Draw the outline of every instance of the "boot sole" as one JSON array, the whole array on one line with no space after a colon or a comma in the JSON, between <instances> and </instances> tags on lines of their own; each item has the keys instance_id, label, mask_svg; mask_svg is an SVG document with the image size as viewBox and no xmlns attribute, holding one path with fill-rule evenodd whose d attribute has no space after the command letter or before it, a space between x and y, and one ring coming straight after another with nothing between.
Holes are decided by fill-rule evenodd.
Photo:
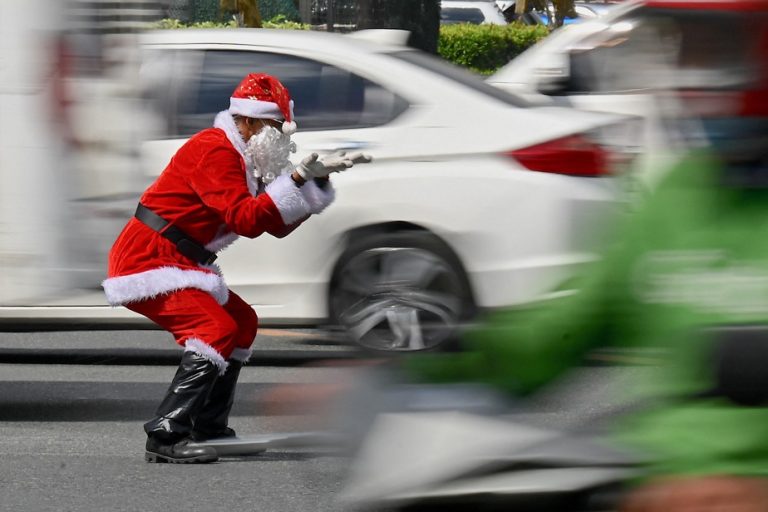
<instances>
[{"instance_id":1,"label":"boot sole","mask_svg":"<svg viewBox=\"0 0 768 512\"><path fill-rule=\"evenodd\" d=\"M218 461L218 456L212 455L207 455L185 458L174 458L150 452L145 452L144 458L147 463L162 463L181 464L210 463Z\"/></svg>"}]
</instances>

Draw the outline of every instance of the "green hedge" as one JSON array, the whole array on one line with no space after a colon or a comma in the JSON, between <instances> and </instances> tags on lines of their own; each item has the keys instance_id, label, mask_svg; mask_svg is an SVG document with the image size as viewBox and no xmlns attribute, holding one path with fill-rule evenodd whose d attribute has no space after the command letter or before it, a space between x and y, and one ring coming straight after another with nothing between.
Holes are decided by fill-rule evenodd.
<instances>
[{"instance_id":1,"label":"green hedge","mask_svg":"<svg viewBox=\"0 0 768 512\"><path fill-rule=\"evenodd\" d=\"M520 24L500 25L480 25L458 24L441 26L438 44L438 55L449 61L484 75L489 75L544 37L550 34L545 26L528 26ZM214 28L237 27L233 20L227 23L207 22L188 24L172 19L165 19L154 24L153 28L166 29L195 28ZM310 25L287 21L282 17L263 23L264 28L293 29L310 30Z\"/></svg>"},{"instance_id":2,"label":"green hedge","mask_svg":"<svg viewBox=\"0 0 768 512\"><path fill-rule=\"evenodd\" d=\"M299 12L292 0L259 0L259 10L263 20L272 20L278 16L284 18L286 21L299 22L300 18Z\"/></svg>"},{"instance_id":3,"label":"green hedge","mask_svg":"<svg viewBox=\"0 0 768 512\"><path fill-rule=\"evenodd\" d=\"M235 20L231 20L227 22L221 22L209 21L193 23L185 23L175 19L163 19L152 24L151 29L173 29L206 28L237 28L237 24ZM262 23L263 28L302 30L308 30L312 27L309 25L291 21L286 21L283 16L279 16L274 19Z\"/></svg>"},{"instance_id":4,"label":"green hedge","mask_svg":"<svg viewBox=\"0 0 768 512\"><path fill-rule=\"evenodd\" d=\"M514 23L507 25L475 25L467 24L445 25L441 27L438 45L438 54L445 59L476 72L485 75L492 73L541 39L550 33L544 25L530 26Z\"/></svg>"}]
</instances>

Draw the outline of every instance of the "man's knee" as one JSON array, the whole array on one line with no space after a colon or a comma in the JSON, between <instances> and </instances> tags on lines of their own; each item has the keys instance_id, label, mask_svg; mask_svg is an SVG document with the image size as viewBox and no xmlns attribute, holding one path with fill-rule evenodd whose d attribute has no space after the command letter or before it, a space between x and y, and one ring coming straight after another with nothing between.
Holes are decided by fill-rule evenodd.
<instances>
[{"instance_id":1,"label":"man's knee","mask_svg":"<svg viewBox=\"0 0 768 512\"><path fill-rule=\"evenodd\" d=\"M219 340L219 344L233 347L236 345L236 341L239 336L240 327L238 324L237 320L232 318L227 315L223 315L215 319L216 338Z\"/></svg>"},{"instance_id":2,"label":"man's knee","mask_svg":"<svg viewBox=\"0 0 768 512\"><path fill-rule=\"evenodd\" d=\"M242 348L247 348L251 346L256 336L258 328L258 317L254 310L248 307L239 317L235 319L239 327L239 331L237 337L237 345Z\"/></svg>"},{"instance_id":3,"label":"man's knee","mask_svg":"<svg viewBox=\"0 0 768 512\"><path fill-rule=\"evenodd\" d=\"M238 326L238 332L235 341L238 348L250 348L255 338L258 327L258 318L256 313L252 307L235 293L230 291L229 300L224 307L229 314L234 320Z\"/></svg>"}]
</instances>

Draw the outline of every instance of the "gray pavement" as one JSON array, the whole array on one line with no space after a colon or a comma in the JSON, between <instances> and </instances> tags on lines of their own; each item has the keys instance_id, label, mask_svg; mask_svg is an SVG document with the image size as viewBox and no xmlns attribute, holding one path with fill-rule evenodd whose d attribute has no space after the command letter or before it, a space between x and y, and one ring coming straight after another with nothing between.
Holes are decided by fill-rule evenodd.
<instances>
[{"instance_id":1,"label":"gray pavement","mask_svg":"<svg viewBox=\"0 0 768 512\"><path fill-rule=\"evenodd\" d=\"M225 459L213 465L182 465L146 464L143 459L144 434L141 425L150 417L175 372L175 365L68 364L23 364L2 362L3 349L36 354L62 350L77 353L89 350L147 352L151 356L166 353L181 354L168 335L160 331L87 331L83 332L0 333L0 511L218 511L256 510L270 512L337 511L345 508L334 500L341 486L348 461L342 455L321 447L275 449L251 458ZM293 367L249 365L243 369L231 423L242 435L316 430L325 426L320 417L276 412L270 391L281 385L302 384L323 385L351 378L352 369L335 366L331 358L318 364L297 359ZM338 354L350 348L328 342L324 337L312 332L268 331L259 336L257 350Z\"/></svg>"},{"instance_id":2,"label":"gray pavement","mask_svg":"<svg viewBox=\"0 0 768 512\"><path fill-rule=\"evenodd\" d=\"M174 341L170 334L159 330L106 330L102 331L80 331L0 332L0 363L38 364L165 365L177 365L182 350ZM256 339L251 363L270 366L292 366L326 360L358 358L362 353L353 346L344 343L338 334L314 330L261 329Z\"/></svg>"},{"instance_id":3,"label":"gray pavement","mask_svg":"<svg viewBox=\"0 0 768 512\"><path fill-rule=\"evenodd\" d=\"M0 511L219 511L259 510L264 512L343 511L348 509L337 500L351 461L341 453L321 447L273 449L257 456L225 459L210 465L180 465L148 464L143 461L144 434L141 426L152 414L176 369L170 359L163 364L120 364L119 357L104 364L25 364L3 359L3 349L29 353L65 351L75 353L95 349L118 354L119 350L146 352L151 356L168 352L180 354L168 335L159 331L94 331L90 332L0 333ZM298 395L275 393L302 384L299 394L336 384L357 385L358 371L343 355L350 347L337 344L323 333L308 331L262 331L256 345L256 352L323 353L329 357L318 361L295 359L293 365L254 364L244 367L231 423L241 435L322 430L336 418L321 411L291 410L284 402ZM519 419L543 426L575 426L595 419L622 402L617 395L648 369L610 368L586 368L544 395Z\"/></svg>"},{"instance_id":4,"label":"gray pavement","mask_svg":"<svg viewBox=\"0 0 768 512\"><path fill-rule=\"evenodd\" d=\"M0 509L11 511L226 511L252 510L281 512L304 511L334 511L343 509L334 499L343 479L344 459L333 454L306 450L274 450L250 459L232 459L209 465L170 465L145 463L142 458L144 438L140 420L111 422L3 422L0 427ZM234 427L257 433L287 427L284 423L265 420L247 422L235 417Z\"/></svg>"},{"instance_id":5,"label":"gray pavement","mask_svg":"<svg viewBox=\"0 0 768 512\"><path fill-rule=\"evenodd\" d=\"M52 350L57 349L85 350L98 348L109 349L174 350L176 346L171 335L161 330L84 330L80 331L5 332L0 332L0 349ZM342 343L338 334L310 329L260 329L253 348L257 350L311 350L346 351L350 348Z\"/></svg>"}]
</instances>

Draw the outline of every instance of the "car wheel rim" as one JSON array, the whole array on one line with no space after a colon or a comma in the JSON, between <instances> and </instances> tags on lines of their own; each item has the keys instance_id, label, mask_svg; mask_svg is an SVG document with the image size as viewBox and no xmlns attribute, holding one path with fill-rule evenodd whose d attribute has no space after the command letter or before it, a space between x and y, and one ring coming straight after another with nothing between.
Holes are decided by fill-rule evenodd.
<instances>
[{"instance_id":1,"label":"car wheel rim","mask_svg":"<svg viewBox=\"0 0 768 512\"><path fill-rule=\"evenodd\" d=\"M450 264L430 251L414 248L387 247L367 250L354 255L339 272L334 294L334 309L341 324L360 345L376 350L395 351L408 351L429 349L443 342L455 328L461 316L463 307L463 288L460 278Z\"/></svg>"}]
</instances>

